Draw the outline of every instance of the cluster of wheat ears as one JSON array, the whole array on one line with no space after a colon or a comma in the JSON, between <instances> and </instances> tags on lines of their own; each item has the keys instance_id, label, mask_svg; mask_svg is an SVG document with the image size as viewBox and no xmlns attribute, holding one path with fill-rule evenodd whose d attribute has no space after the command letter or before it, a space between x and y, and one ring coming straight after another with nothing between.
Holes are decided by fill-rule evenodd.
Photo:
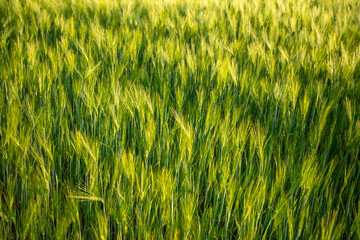
<instances>
[{"instance_id":1,"label":"cluster of wheat ears","mask_svg":"<svg viewBox=\"0 0 360 240\"><path fill-rule=\"evenodd\" d=\"M187 1L175 0L0 0L0 239L360 239L360 2L356 0L229 0Z\"/></svg>"}]
</instances>

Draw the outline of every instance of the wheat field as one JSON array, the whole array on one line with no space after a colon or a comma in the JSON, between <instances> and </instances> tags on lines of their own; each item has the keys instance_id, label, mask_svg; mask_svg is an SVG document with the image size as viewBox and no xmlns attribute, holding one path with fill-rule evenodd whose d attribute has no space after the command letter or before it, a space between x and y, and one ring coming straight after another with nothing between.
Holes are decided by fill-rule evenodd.
<instances>
[{"instance_id":1,"label":"wheat field","mask_svg":"<svg viewBox=\"0 0 360 240\"><path fill-rule=\"evenodd\" d=\"M360 3L356 0L227 0L167 0L0 0L0 239L360 239Z\"/></svg>"}]
</instances>

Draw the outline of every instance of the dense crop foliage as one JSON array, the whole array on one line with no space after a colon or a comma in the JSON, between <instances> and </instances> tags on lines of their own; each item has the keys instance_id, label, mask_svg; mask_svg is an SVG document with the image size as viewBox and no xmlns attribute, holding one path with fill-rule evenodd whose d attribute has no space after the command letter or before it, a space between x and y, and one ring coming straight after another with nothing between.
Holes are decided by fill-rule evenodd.
<instances>
[{"instance_id":1,"label":"dense crop foliage","mask_svg":"<svg viewBox=\"0 0 360 240\"><path fill-rule=\"evenodd\" d=\"M360 231L360 4L357 0L195 1L106 1L0 0L0 239L160 239L229 239L360 239Z\"/></svg>"}]
</instances>

